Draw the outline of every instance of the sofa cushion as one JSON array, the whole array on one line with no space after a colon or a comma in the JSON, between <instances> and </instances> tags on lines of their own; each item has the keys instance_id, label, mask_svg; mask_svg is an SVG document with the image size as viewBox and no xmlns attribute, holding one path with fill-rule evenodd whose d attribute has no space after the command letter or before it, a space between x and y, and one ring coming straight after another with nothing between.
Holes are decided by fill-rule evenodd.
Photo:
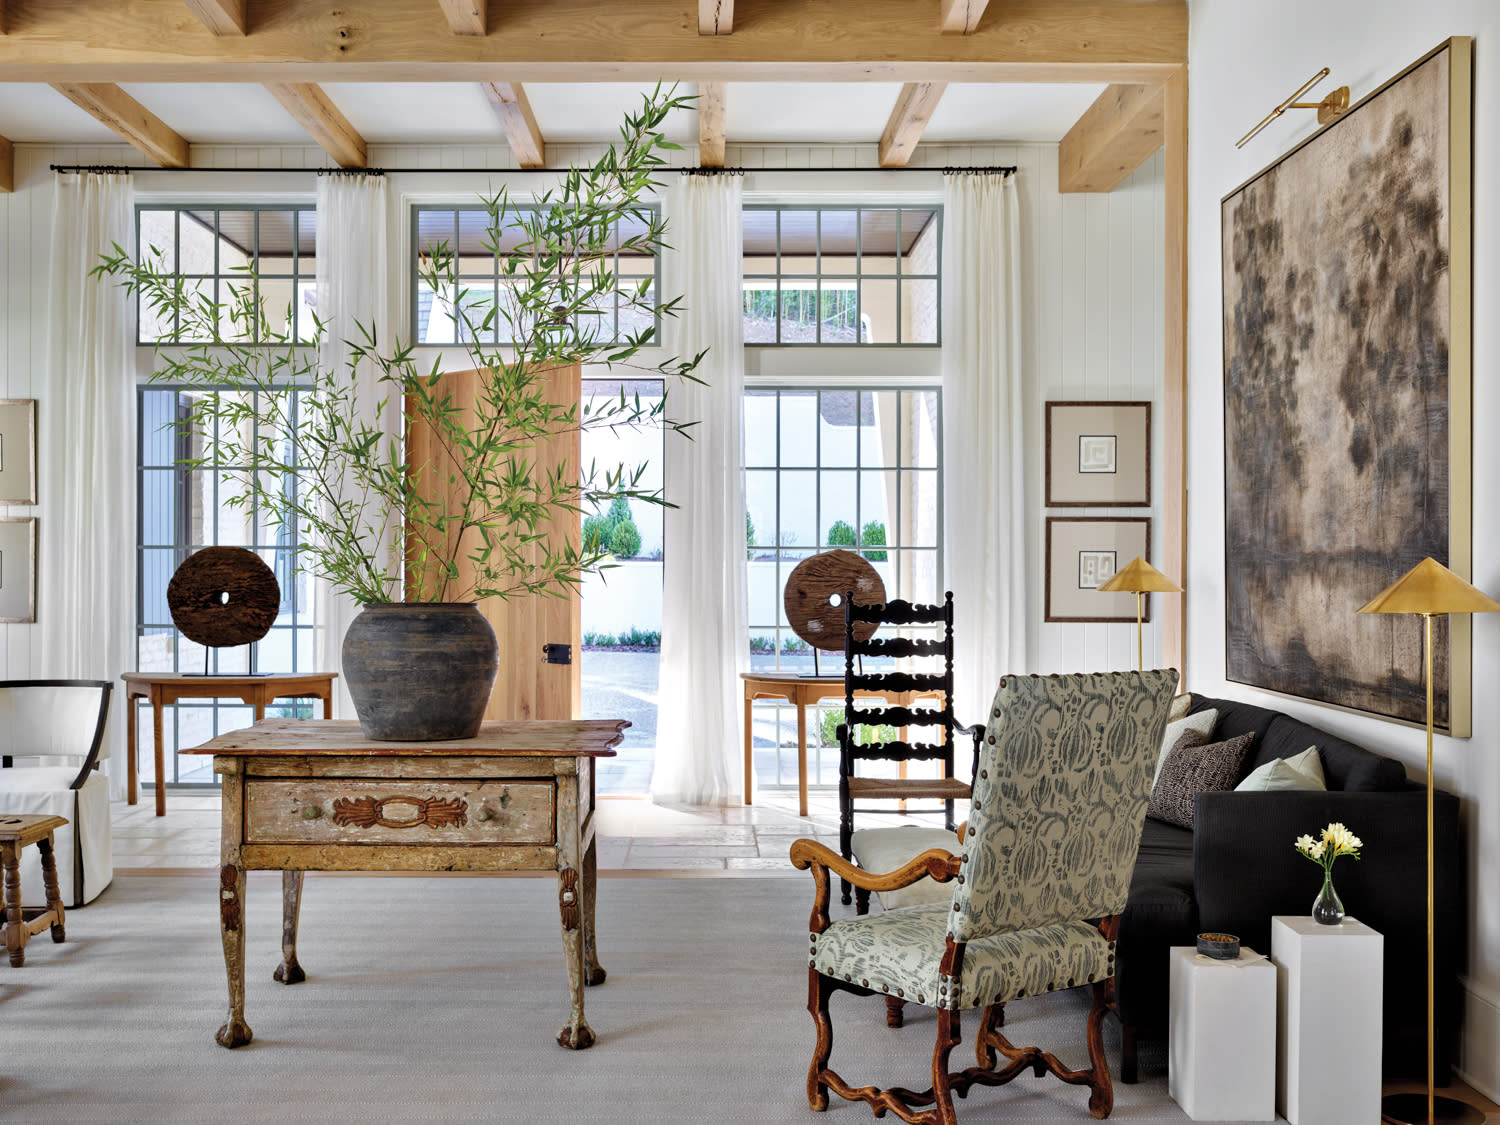
<instances>
[{"instance_id":1,"label":"sofa cushion","mask_svg":"<svg viewBox=\"0 0 1500 1125\"><path fill-rule=\"evenodd\" d=\"M1263 737L1256 742L1249 764L1251 770L1275 759L1293 757L1313 744L1319 748L1327 789L1344 791L1398 791L1407 787L1404 767L1394 759L1384 757L1285 715L1278 715L1269 725Z\"/></svg>"},{"instance_id":2,"label":"sofa cushion","mask_svg":"<svg viewBox=\"0 0 1500 1125\"><path fill-rule=\"evenodd\" d=\"M907 826L857 830L852 834L851 855L861 868L876 873L886 873L896 870L923 852L932 849L939 849L956 854L961 847L956 834L941 828ZM896 909L909 906L951 902L954 882L939 883L927 875L905 888L887 892L876 892L884 909Z\"/></svg>"},{"instance_id":3,"label":"sofa cushion","mask_svg":"<svg viewBox=\"0 0 1500 1125\"><path fill-rule=\"evenodd\" d=\"M1194 890L1194 832L1147 817L1143 825L1138 861L1133 873L1127 906L1123 914L1118 943L1116 990L1123 1019L1149 1032L1166 1031L1169 985L1169 947L1192 944L1200 928L1198 906Z\"/></svg>"},{"instance_id":4,"label":"sofa cushion","mask_svg":"<svg viewBox=\"0 0 1500 1125\"><path fill-rule=\"evenodd\" d=\"M1202 735L1205 743L1211 741L1217 720L1217 712L1213 710L1205 710L1188 715L1176 720L1169 720L1165 727L1162 744L1155 764L1152 783L1154 788L1161 775L1162 768L1183 734L1192 731Z\"/></svg>"},{"instance_id":5,"label":"sofa cushion","mask_svg":"<svg viewBox=\"0 0 1500 1125\"><path fill-rule=\"evenodd\" d=\"M1327 789L1317 747L1313 746L1293 757L1275 759L1254 769L1235 787L1236 791L1252 792L1307 791L1323 791Z\"/></svg>"},{"instance_id":6,"label":"sofa cushion","mask_svg":"<svg viewBox=\"0 0 1500 1125\"><path fill-rule=\"evenodd\" d=\"M1210 709L1217 711L1218 718L1215 730L1216 736L1222 739L1232 738L1245 733L1254 733L1258 742L1279 713L1262 707L1240 701L1207 697L1195 694L1189 710L1190 715ZM1305 740L1298 750L1309 744Z\"/></svg>"},{"instance_id":7,"label":"sofa cushion","mask_svg":"<svg viewBox=\"0 0 1500 1125\"><path fill-rule=\"evenodd\" d=\"M1222 741L1207 743L1203 734L1188 730L1182 736L1168 758L1151 793L1148 809L1148 816L1187 828L1193 826L1193 800L1199 793L1232 790L1242 773L1242 765L1254 738L1254 734L1244 734Z\"/></svg>"}]
</instances>

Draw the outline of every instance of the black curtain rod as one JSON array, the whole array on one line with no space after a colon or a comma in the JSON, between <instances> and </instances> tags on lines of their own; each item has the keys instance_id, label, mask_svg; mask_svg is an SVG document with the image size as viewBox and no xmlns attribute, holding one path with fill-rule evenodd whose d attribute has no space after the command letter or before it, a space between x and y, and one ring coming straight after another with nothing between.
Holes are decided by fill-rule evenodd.
<instances>
[{"instance_id":1,"label":"black curtain rod","mask_svg":"<svg viewBox=\"0 0 1500 1125\"><path fill-rule=\"evenodd\" d=\"M491 174L495 175L564 174L572 170L567 168L490 168L468 169L437 168L347 169L208 167L166 168L52 164L49 168L55 172L128 173L132 172L179 173L298 174L357 174L378 175L404 173L417 174ZM840 166L817 168L711 168L665 167L655 170L664 173L677 172L684 175L743 175L747 173L892 173L939 172L945 175L998 174L1016 174L1017 166L944 167L940 168L907 166L889 167Z\"/></svg>"}]
</instances>

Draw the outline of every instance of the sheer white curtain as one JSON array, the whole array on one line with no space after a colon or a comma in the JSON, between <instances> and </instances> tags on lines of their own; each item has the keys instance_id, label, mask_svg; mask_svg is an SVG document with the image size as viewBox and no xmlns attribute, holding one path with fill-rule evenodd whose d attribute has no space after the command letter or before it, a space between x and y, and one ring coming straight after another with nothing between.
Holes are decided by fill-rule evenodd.
<instances>
[{"instance_id":1,"label":"sheer white curtain","mask_svg":"<svg viewBox=\"0 0 1500 1125\"><path fill-rule=\"evenodd\" d=\"M677 249L664 260L666 293L683 295L684 312L666 323L666 344L678 356L692 356L709 349L697 372L706 384L685 383L669 388L668 404L674 417L697 422L690 441L669 436L665 453L665 495L676 507L664 512L664 586L657 753L651 793L657 801L699 804L726 803L738 789L735 765L740 756L741 670L747 667L745 520L741 468L743 369L741 234L742 190L738 176L680 176L666 196L667 241Z\"/></svg>"},{"instance_id":2,"label":"sheer white curtain","mask_svg":"<svg viewBox=\"0 0 1500 1125\"><path fill-rule=\"evenodd\" d=\"M119 675L133 669L136 505L134 436L136 415L132 299L114 279L89 277L102 254L133 246L133 191L128 174L64 173L55 179L48 301L49 342L44 389L39 398L39 482L38 629L41 640L40 677L105 679L115 683L108 734L110 789L114 798L124 797L125 712Z\"/></svg>"},{"instance_id":3,"label":"sheer white curtain","mask_svg":"<svg viewBox=\"0 0 1500 1125\"><path fill-rule=\"evenodd\" d=\"M391 348L393 324L389 295L395 288L388 272L387 241L388 195L385 177L357 173L327 173L319 176L317 187L317 314L325 323L325 336L319 359L324 368L346 369L350 356L349 340L363 341L365 328L377 337L383 352ZM343 637L360 607L350 596L334 592L326 582L320 582L317 594L319 610L315 639L316 662L319 670L339 670ZM379 381L379 370L367 360L360 365L356 402L364 420L395 436L402 433L401 402ZM337 719L356 717L342 677L335 681L334 715Z\"/></svg>"},{"instance_id":4,"label":"sheer white curtain","mask_svg":"<svg viewBox=\"0 0 1500 1125\"><path fill-rule=\"evenodd\" d=\"M1029 672L1025 511L1023 373L1021 362L1020 215L1014 174L959 174L946 177L942 272L944 546L947 586L955 596L955 710L968 721L982 721L1001 674Z\"/></svg>"}]
</instances>

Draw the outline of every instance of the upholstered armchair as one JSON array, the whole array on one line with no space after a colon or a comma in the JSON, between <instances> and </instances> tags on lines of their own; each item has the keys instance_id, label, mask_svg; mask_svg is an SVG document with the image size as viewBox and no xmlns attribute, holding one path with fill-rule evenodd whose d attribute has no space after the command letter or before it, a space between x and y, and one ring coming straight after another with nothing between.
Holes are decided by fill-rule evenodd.
<instances>
[{"instance_id":1,"label":"upholstered armchair","mask_svg":"<svg viewBox=\"0 0 1500 1125\"><path fill-rule=\"evenodd\" d=\"M54 845L59 887L66 906L80 906L96 898L112 880L111 840L108 783L98 766L107 753L104 736L112 685L109 681L65 680L0 681L0 813L58 815L70 822L55 834ZM27 849L21 864L22 904L41 907L46 900L36 849Z\"/></svg>"},{"instance_id":2,"label":"upholstered armchair","mask_svg":"<svg viewBox=\"0 0 1500 1125\"><path fill-rule=\"evenodd\" d=\"M890 873L867 872L810 839L793 843L791 861L815 876L815 902L810 922L808 1007L817 1028L817 1043L807 1077L807 1097L814 1110L826 1109L828 1090L912 1122L946 1125L955 1121L953 1099L976 1085L1002 1085L1028 1069L1090 1087L1090 1114L1106 1118L1114 1105L1101 1021L1113 1005L1114 952L1176 672L1154 671L1075 676L1005 677L997 690L974 784L970 818L957 853L928 849ZM899 1026L899 1004L913 1002L938 1009L932 1088L919 1092L898 1088L852 1087L828 1065L833 1041L828 999L836 990L884 997ZM1015 1047L999 1032L1006 1002L1087 985L1093 993L1085 1029L1089 1067L1073 1071L1039 1047ZM928 878L953 884L948 900L838 920L829 917L830 873L874 893L889 893ZM981 1009L975 1039L977 1066L950 1073L949 1054L960 1041L961 1012Z\"/></svg>"}]
</instances>

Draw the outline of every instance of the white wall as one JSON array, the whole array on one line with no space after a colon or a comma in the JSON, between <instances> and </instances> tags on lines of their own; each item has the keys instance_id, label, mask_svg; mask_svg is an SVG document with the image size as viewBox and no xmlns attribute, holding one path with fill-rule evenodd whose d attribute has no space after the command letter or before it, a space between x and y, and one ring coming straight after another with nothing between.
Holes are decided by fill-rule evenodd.
<instances>
[{"instance_id":1,"label":"white wall","mask_svg":"<svg viewBox=\"0 0 1500 1125\"><path fill-rule=\"evenodd\" d=\"M1189 560L1188 683L1195 690L1247 698L1259 693L1225 682L1223 580L1223 465L1220 198L1317 128L1312 112L1293 111L1237 152L1234 141L1323 65L1333 73L1310 99L1346 83L1356 100L1453 34L1475 36L1474 413L1476 436L1482 437L1500 407L1500 341L1493 312L1500 297L1500 228L1493 206L1500 180L1500 7L1494 0L1336 0L1312 5L1293 0L1192 0L1190 39L1189 190ZM1480 615L1474 620L1473 739L1438 739L1435 770L1438 784L1463 796L1469 848L1470 938L1461 1069L1471 1083L1493 1097L1500 1093L1500 877L1500 690L1500 615ZM1415 777L1424 773L1425 744L1422 731L1269 696L1258 699L1404 761ZM1492 517L1500 500L1500 443L1479 440L1474 454L1474 582L1492 593L1500 590L1500 524Z\"/></svg>"}]
</instances>

